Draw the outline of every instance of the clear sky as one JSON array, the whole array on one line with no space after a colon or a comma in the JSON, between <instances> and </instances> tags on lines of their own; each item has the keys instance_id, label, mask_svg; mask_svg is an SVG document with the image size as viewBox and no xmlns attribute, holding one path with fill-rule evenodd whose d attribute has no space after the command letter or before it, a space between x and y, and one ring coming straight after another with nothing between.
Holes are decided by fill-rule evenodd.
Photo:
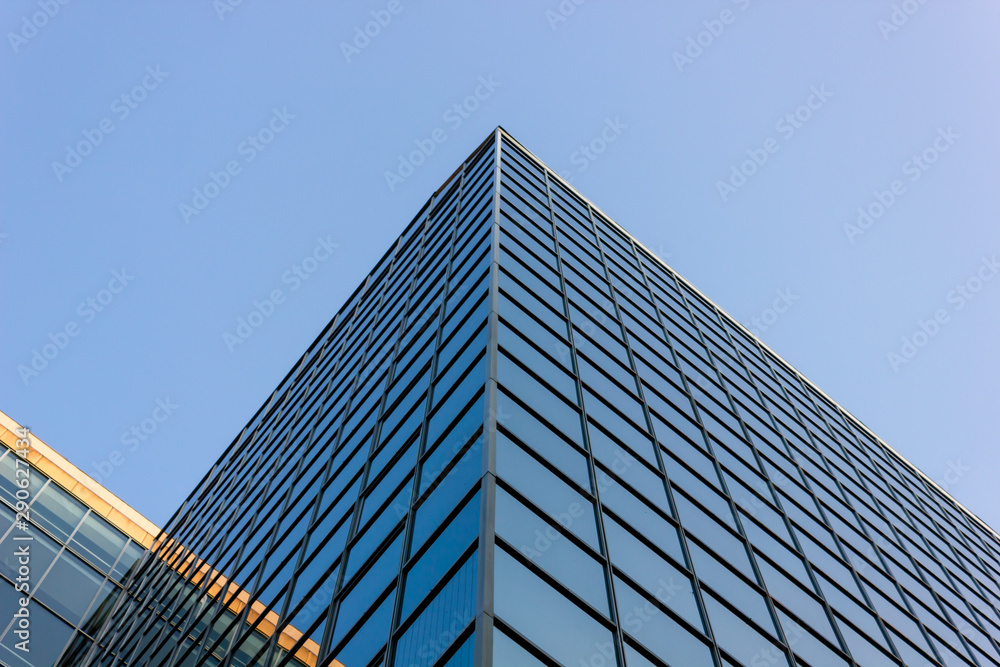
<instances>
[{"instance_id":1,"label":"clear sky","mask_svg":"<svg viewBox=\"0 0 1000 667\"><path fill-rule=\"evenodd\" d=\"M499 124L740 321L757 329L765 342L994 527L1000 527L996 474L1000 466L1000 279L995 259L1000 253L1000 98L1000 4L984 0L905 0L637 2L280 2L220 0L148 3L7 0L0 4L0 257L2 264L1 408L160 525L168 518L433 191ZM259 328L237 343L237 324L276 289L283 298ZM412 174L399 160L424 146Z\"/></svg>"}]
</instances>

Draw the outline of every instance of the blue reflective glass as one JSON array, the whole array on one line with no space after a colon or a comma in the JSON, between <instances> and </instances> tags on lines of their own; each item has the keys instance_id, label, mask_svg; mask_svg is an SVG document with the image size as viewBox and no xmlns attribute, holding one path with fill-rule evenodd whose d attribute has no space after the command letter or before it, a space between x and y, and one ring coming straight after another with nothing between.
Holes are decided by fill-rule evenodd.
<instances>
[{"instance_id":1,"label":"blue reflective glass","mask_svg":"<svg viewBox=\"0 0 1000 667\"><path fill-rule=\"evenodd\" d=\"M75 625L81 621L103 582L103 577L70 552L63 551L35 590L35 597Z\"/></svg>"},{"instance_id":2,"label":"blue reflective glass","mask_svg":"<svg viewBox=\"0 0 1000 667\"><path fill-rule=\"evenodd\" d=\"M575 544L555 528L525 506L504 489L498 487L496 491L496 534L509 544L606 616L610 614L607 590L603 565Z\"/></svg>"},{"instance_id":3,"label":"blue reflective glass","mask_svg":"<svg viewBox=\"0 0 1000 667\"><path fill-rule=\"evenodd\" d=\"M716 642L720 647L745 665L761 664L762 660L771 665L782 665L792 667L789 658L777 644L738 616L707 591L703 596Z\"/></svg>"},{"instance_id":4,"label":"blue reflective glass","mask_svg":"<svg viewBox=\"0 0 1000 667\"><path fill-rule=\"evenodd\" d=\"M695 627L701 629L702 625L700 613L691 578L676 566L663 558L611 519L605 519L605 528L610 558L617 571L624 573L657 599ZM679 543L677 548L679 556Z\"/></svg>"},{"instance_id":5,"label":"blue reflective glass","mask_svg":"<svg viewBox=\"0 0 1000 667\"><path fill-rule=\"evenodd\" d=\"M402 602L401 618L405 619L416 605L421 601L430 589L440 581L445 571L452 566L462 552L479 538L480 507L478 491L465 505L459 513L435 539L431 545L408 570L405 581L405 591Z\"/></svg>"},{"instance_id":6,"label":"blue reflective glass","mask_svg":"<svg viewBox=\"0 0 1000 667\"><path fill-rule=\"evenodd\" d=\"M495 558L495 610L497 617L509 624L558 662L565 665L590 664L596 655L615 660L614 636L608 629L504 551L497 550Z\"/></svg>"},{"instance_id":7,"label":"blue reflective glass","mask_svg":"<svg viewBox=\"0 0 1000 667\"><path fill-rule=\"evenodd\" d=\"M53 482L49 482L44 488L38 491L31 506L31 517L36 523L50 532L58 539L66 541L87 512L86 507ZM37 484L42 478L32 469L32 484ZM117 551L114 556L118 555Z\"/></svg>"},{"instance_id":8,"label":"blue reflective glass","mask_svg":"<svg viewBox=\"0 0 1000 667\"><path fill-rule=\"evenodd\" d=\"M395 667L430 667L449 648L452 643L475 618L478 564L478 553L472 552L444 586L434 597L398 639Z\"/></svg>"},{"instance_id":9,"label":"blue reflective glass","mask_svg":"<svg viewBox=\"0 0 1000 667\"><path fill-rule=\"evenodd\" d=\"M335 657L345 665L367 665L381 647L387 641L391 625L394 597L390 592L381 603L367 613L359 627L342 648L334 652ZM340 633L339 619L336 632Z\"/></svg>"},{"instance_id":10,"label":"blue reflective glass","mask_svg":"<svg viewBox=\"0 0 1000 667\"><path fill-rule=\"evenodd\" d=\"M599 550L593 503L576 491L512 441L499 432L496 437L497 475L506 481L555 520L594 548Z\"/></svg>"},{"instance_id":11,"label":"blue reflective glass","mask_svg":"<svg viewBox=\"0 0 1000 667\"><path fill-rule=\"evenodd\" d=\"M526 667L546 667L544 663L530 653L520 644L505 633L499 628L495 626L493 638L493 664L497 666L514 665Z\"/></svg>"},{"instance_id":12,"label":"blue reflective glass","mask_svg":"<svg viewBox=\"0 0 1000 667\"><path fill-rule=\"evenodd\" d=\"M671 617L647 597L620 579L615 578L615 590L620 624L624 632L635 638L671 666L684 667L713 666L714 662L709 645Z\"/></svg>"},{"instance_id":13,"label":"blue reflective glass","mask_svg":"<svg viewBox=\"0 0 1000 667\"><path fill-rule=\"evenodd\" d=\"M343 595L338 606L336 623L333 641L334 646L351 629L362 615L389 584L398 572L400 551L403 535L398 535L385 549L349 592Z\"/></svg>"},{"instance_id":14,"label":"blue reflective glass","mask_svg":"<svg viewBox=\"0 0 1000 667\"><path fill-rule=\"evenodd\" d=\"M584 453L570 445L551 428L533 415L520 404L499 391L498 404L501 408L497 417L498 422L505 430L509 430L520 442L527 445L545 459L553 464L582 488L590 490L589 466ZM582 440L578 431L570 435L575 443L580 444Z\"/></svg>"},{"instance_id":15,"label":"blue reflective glass","mask_svg":"<svg viewBox=\"0 0 1000 667\"><path fill-rule=\"evenodd\" d=\"M481 437L475 443L465 449L451 469L432 486L433 489L417 509L414 520L411 554L421 547L428 537L441 523L442 519L454 509L465 494L482 476L482 450Z\"/></svg>"}]
</instances>

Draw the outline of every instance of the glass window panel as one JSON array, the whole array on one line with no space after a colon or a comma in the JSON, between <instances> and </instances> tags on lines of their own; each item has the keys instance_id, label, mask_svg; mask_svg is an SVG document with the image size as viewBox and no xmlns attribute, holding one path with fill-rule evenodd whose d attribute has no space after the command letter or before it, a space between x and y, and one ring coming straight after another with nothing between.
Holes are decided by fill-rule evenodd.
<instances>
[{"instance_id":1,"label":"glass window panel","mask_svg":"<svg viewBox=\"0 0 1000 667\"><path fill-rule=\"evenodd\" d=\"M445 476L435 483L431 492L417 509L413 522L411 553L417 551L446 516L456 507L463 496L482 476L482 450L480 438L466 449Z\"/></svg>"},{"instance_id":2,"label":"glass window panel","mask_svg":"<svg viewBox=\"0 0 1000 667\"><path fill-rule=\"evenodd\" d=\"M610 613L608 596L603 566L501 487L496 489L496 533L522 554L538 565L607 617Z\"/></svg>"},{"instance_id":3,"label":"glass window panel","mask_svg":"<svg viewBox=\"0 0 1000 667\"><path fill-rule=\"evenodd\" d=\"M23 662L24 652L15 648L15 644L21 640L12 632L8 632L0 643L0 663L29 667L54 664L60 653L69 641L73 629L39 604L30 604L31 624L30 663Z\"/></svg>"},{"instance_id":4,"label":"glass window panel","mask_svg":"<svg viewBox=\"0 0 1000 667\"><path fill-rule=\"evenodd\" d=\"M373 609L366 613L358 629L344 647L334 653L338 661L346 665L367 665L388 638L392 620L394 596L390 593ZM339 617L337 631L340 632Z\"/></svg>"},{"instance_id":5,"label":"glass window panel","mask_svg":"<svg viewBox=\"0 0 1000 667\"><path fill-rule=\"evenodd\" d=\"M470 373L474 375L481 366L485 340L485 330L482 330L475 340L471 342L450 367L442 373L439 365L438 374L435 381L434 396L435 403L439 403L451 388L464 376ZM480 374L475 379L482 384L485 384L485 374ZM444 363L444 359L440 359L439 363Z\"/></svg>"},{"instance_id":6,"label":"glass window panel","mask_svg":"<svg viewBox=\"0 0 1000 667\"><path fill-rule=\"evenodd\" d=\"M568 342L554 334L514 301L505 300L501 313L504 320L556 360L567 370L571 370Z\"/></svg>"},{"instance_id":7,"label":"glass window panel","mask_svg":"<svg viewBox=\"0 0 1000 667\"><path fill-rule=\"evenodd\" d=\"M146 551L141 545L131 540L127 547L123 552L110 575L112 579L122 583L127 576L129 571L142 555Z\"/></svg>"},{"instance_id":8,"label":"glass window panel","mask_svg":"<svg viewBox=\"0 0 1000 667\"><path fill-rule=\"evenodd\" d=\"M31 576L37 582L52 563L61 547L52 539L38 530L32 525L28 523L28 531L22 531L15 529L10 531L0 544L0 572L11 581L15 581L18 575L19 564L19 557L14 553L19 547L26 543L22 541L14 541L14 537L30 536L34 539L30 542ZM8 513L12 522L15 515L5 506L0 505L4 514Z\"/></svg>"},{"instance_id":9,"label":"glass window panel","mask_svg":"<svg viewBox=\"0 0 1000 667\"><path fill-rule=\"evenodd\" d=\"M31 519L54 535L58 539L66 541L86 513L88 509L53 482L49 482L42 490L38 492L31 507ZM32 472L35 479L30 480L32 484L37 484L39 476ZM118 555L117 551L114 556Z\"/></svg>"},{"instance_id":10,"label":"glass window panel","mask_svg":"<svg viewBox=\"0 0 1000 667\"><path fill-rule=\"evenodd\" d=\"M601 463L659 508L668 514L672 514L666 494L664 479L639 459L634 456L601 430L593 427L589 431L591 447L595 460Z\"/></svg>"},{"instance_id":11,"label":"glass window panel","mask_svg":"<svg viewBox=\"0 0 1000 667\"><path fill-rule=\"evenodd\" d=\"M558 274L552 269L555 265L555 257L552 252L545 248L532 236L527 233L515 223L511 223L502 228L499 261L503 266L510 266L512 262L519 262L538 275L540 279L544 280L552 287L558 289L559 281ZM505 234L512 236L516 241L504 238Z\"/></svg>"},{"instance_id":12,"label":"glass window panel","mask_svg":"<svg viewBox=\"0 0 1000 667\"><path fill-rule=\"evenodd\" d=\"M690 577L675 566L661 557L612 519L607 516L604 523L610 558L615 569L627 575L696 628L702 628L698 607ZM683 563L683 557L678 540L676 547L671 547L671 557L677 557ZM670 592L665 600L662 591ZM675 531L674 539L678 539Z\"/></svg>"},{"instance_id":13,"label":"glass window panel","mask_svg":"<svg viewBox=\"0 0 1000 667\"><path fill-rule=\"evenodd\" d=\"M837 654L806 628L799 624L779 609L778 615L788 643L793 652L802 657L812 665L819 667L833 667L842 666L846 667L850 664Z\"/></svg>"},{"instance_id":14,"label":"glass window panel","mask_svg":"<svg viewBox=\"0 0 1000 667\"><path fill-rule=\"evenodd\" d=\"M395 660L396 667L430 667L449 647L468 625L474 621L477 589L478 553L472 552L450 579L399 638Z\"/></svg>"},{"instance_id":15,"label":"glass window panel","mask_svg":"<svg viewBox=\"0 0 1000 667\"><path fill-rule=\"evenodd\" d=\"M404 620L413 609L440 580L444 573L467 547L478 539L480 511L479 495L478 491L466 504L459 513L410 568L406 576L406 586L402 604L402 616Z\"/></svg>"},{"instance_id":16,"label":"glass window panel","mask_svg":"<svg viewBox=\"0 0 1000 667\"><path fill-rule=\"evenodd\" d=\"M19 487L17 483L18 476L15 471L19 467L28 473L29 488L33 493L44 484L47 478L33 468L28 468L23 465L18 466L17 462L18 458L12 451L5 448L0 452L6 454L0 461L0 496L13 506L16 506L16 494ZM20 479L25 479L23 472ZM23 458L22 463L27 463Z\"/></svg>"},{"instance_id":17,"label":"glass window panel","mask_svg":"<svg viewBox=\"0 0 1000 667\"><path fill-rule=\"evenodd\" d=\"M712 554L690 539L688 545L695 571L700 580L760 626L771 632L775 631L772 618L764 597L722 563Z\"/></svg>"},{"instance_id":18,"label":"glass window panel","mask_svg":"<svg viewBox=\"0 0 1000 667\"><path fill-rule=\"evenodd\" d=\"M344 578L345 582L350 580L358 569L362 567L376 548L391 531L406 515L411 493L411 484L405 484L395 497L368 526L361 528L362 533L351 546Z\"/></svg>"},{"instance_id":19,"label":"glass window panel","mask_svg":"<svg viewBox=\"0 0 1000 667\"><path fill-rule=\"evenodd\" d=\"M431 450L446 433L447 437L442 440L442 444L452 451L445 462L465 444L483 424L483 408L481 395L467 402L464 396L454 395L441 405L439 405L428 420L426 441L427 451ZM422 490L434 478L421 481ZM440 472L441 466L431 466L429 470ZM425 474L426 475L427 466L425 461Z\"/></svg>"},{"instance_id":20,"label":"glass window panel","mask_svg":"<svg viewBox=\"0 0 1000 667\"><path fill-rule=\"evenodd\" d=\"M538 291L545 295L540 297L528 291L501 270L499 276L499 282L500 288L524 309L534 315L550 328L560 335L564 335L567 330L566 323L561 314L563 310L561 298L557 293L547 289ZM505 305L505 299L501 298L499 306L499 313L506 313L509 307Z\"/></svg>"},{"instance_id":21,"label":"glass window panel","mask_svg":"<svg viewBox=\"0 0 1000 667\"><path fill-rule=\"evenodd\" d=\"M565 433L574 433L580 429L580 416L576 410L516 364L510 362L502 353L498 358L498 381L516 398L527 405L544 406L545 418Z\"/></svg>"},{"instance_id":22,"label":"glass window panel","mask_svg":"<svg viewBox=\"0 0 1000 667\"><path fill-rule=\"evenodd\" d=\"M64 550L43 579L35 592L35 597L47 605L73 624L79 623L93 600L103 581L104 578L71 553Z\"/></svg>"},{"instance_id":23,"label":"glass window panel","mask_svg":"<svg viewBox=\"0 0 1000 667\"><path fill-rule=\"evenodd\" d=\"M845 623L839 623L841 632L854 660L862 667L889 667L896 666L896 662L877 647L867 635L858 632Z\"/></svg>"},{"instance_id":24,"label":"glass window panel","mask_svg":"<svg viewBox=\"0 0 1000 667\"><path fill-rule=\"evenodd\" d=\"M497 367L497 377L499 381L525 400L528 404L545 405L540 403L532 403L533 398L540 395L535 388L537 381L527 375L522 367L510 359L515 358L523 363L571 403L577 403L576 380L546 359L529 346L525 345L526 349L519 352L509 349L498 352Z\"/></svg>"},{"instance_id":25,"label":"glass window panel","mask_svg":"<svg viewBox=\"0 0 1000 667\"><path fill-rule=\"evenodd\" d=\"M678 492L674 496L683 527L703 542L730 565L736 568L749 579L755 579L751 565L743 542L735 535L726 529L718 522L693 503L682 494Z\"/></svg>"},{"instance_id":26,"label":"glass window panel","mask_svg":"<svg viewBox=\"0 0 1000 667\"><path fill-rule=\"evenodd\" d=\"M497 431L496 441L497 475L512 485L522 494L561 524L596 550L599 550L594 509L592 502L573 489L502 433Z\"/></svg>"},{"instance_id":27,"label":"glass window panel","mask_svg":"<svg viewBox=\"0 0 1000 667\"><path fill-rule=\"evenodd\" d=\"M660 607L622 580L615 577L615 590L620 622L623 631L639 641L656 655L672 666L684 667L713 666L714 662L711 650L705 641L701 640L663 611ZM639 664L629 659L629 665Z\"/></svg>"},{"instance_id":28,"label":"glass window panel","mask_svg":"<svg viewBox=\"0 0 1000 667\"><path fill-rule=\"evenodd\" d=\"M497 617L509 624L562 665L590 664L596 654L615 659L614 637L608 629L503 550L498 549L495 558L495 612Z\"/></svg>"},{"instance_id":29,"label":"glass window panel","mask_svg":"<svg viewBox=\"0 0 1000 667\"><path fill-rule=\"evenodd\" d=\"M474 667L475 643L475 634L468 637L462 645L460 649L456 650L448 660L442 667ZM502 663L494 663L498 665Z\"/></svg>"},{"instance_id":30,"label":"glass window panel","mask_svg":"<svg viewBox=\"0 0 1000 667\"><path fill-rule=\"evenodd\" d=\"M516 641L502 631L499 627L495 627L493 637L493 664L499 667L505 666L534 667L546 667L544 663L531 654Z\"/></svg>"},{"instance_id":31,"label":"glass window panel","mask_svg":"<svg viewBox=\"0 0 1000 667\"><path fill-rule=\"evenodd\" d=\"M504 429L509 431L521 441L556 467L584 489L590 489L590 480L588 463L584 453L570 445L548 426L538 419L516 402L500 392L498 399L498 414L497 419ZM578 430L570 435L576 443L580 443L580 434Z\"/></svg>"},{"instance_id":32,"label":"glass window panel","mask_svg":"<svg viewBox=\"0 0 1000 667\"><path fill-rule=\"evenodd\" d=\"M787 656L777 644L738 616L709 593L703 595L715 638L720 647L745 665L756 665L760 664L792 666Z\"/></svg>"},{"instance_id":33,"label":"glass window panel","mask_svg":"<svg viewBox=\"0 0 1000 667\"><path fill-rule=\"evenodd\" d=\"M596 473L599 494L602 504L624 520L630 525L640 529L651 528L665 524L665 520L651 507L634 494L627 486L599 468Z\"/></svg>"},{"instance_id":34,"label":"glass window panel","mask_svg":"<svg viewBox=\"0 0 1000 667\"><path fill-rule=\"evenodd\" d=\"M398 572L400 551L404 535L399 534L378 557L372 565L348 592L342 596L338 608L336 625L332 645L336 645L353 627L357 621L395 577ZM388 638L388 626L384 637Z\"/></svg>"}]
</instances>

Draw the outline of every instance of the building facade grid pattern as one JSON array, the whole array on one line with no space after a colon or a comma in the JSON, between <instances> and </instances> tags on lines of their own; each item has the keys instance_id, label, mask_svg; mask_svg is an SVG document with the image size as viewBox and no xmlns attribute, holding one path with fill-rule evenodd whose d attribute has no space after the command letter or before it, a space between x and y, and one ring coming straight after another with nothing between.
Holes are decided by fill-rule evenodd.
<instances>
[{"instance_id":1,"label":"building facade grid pattern","mask_svg":"<svg viewBox=\"0 0 1000 667\"><path fill-rule=\"evenodd\" d=\"M144 561L90 656L99 665L278 665L293 662L297 649L312 645L319 664L370 665L639 665L755 667L762 665L1000 665L1000 538L507 135L499 128L435 194L165 528L171 542ZM241 591L303 635L289 651L232 606ZM237 584L212 597L205 593L222 577ZM214 575L194 576L207 563Z\"/></svg>"},{"instance_id":2,"label":"building facade grid pattern","mask_svg":"<svg viewBox=\"0 0 1000 667\"><path fill-rule=\"evenodd\" d=\"M95 634L101 627L129 572L145 551L145 547L123 533L24 458L18 467L16 451L0 446L0 616L0 664L12 667L49 667L63 654L67 661L79 660L89 648ZM18 622L14 615L22 596L29 598L30 635L22 638L14 633ZM17 551L27 543L29 552L26 577L18 570L23 563ZM15 525L21 502L27 502L24 525ZM25 652L14 646L24 638L30 639ZM28 496L28 501L20 501L19 492ZM27 585L26 591L15 587L22 584Z\"/></svg>"}]
</instances>

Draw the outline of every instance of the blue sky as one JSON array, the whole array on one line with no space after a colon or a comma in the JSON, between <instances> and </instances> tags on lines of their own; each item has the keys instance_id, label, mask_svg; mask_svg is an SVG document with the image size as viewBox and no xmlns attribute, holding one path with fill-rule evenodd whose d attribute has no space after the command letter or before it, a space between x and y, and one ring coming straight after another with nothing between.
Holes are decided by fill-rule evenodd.
<instances>
[{"instance_id":1,"label":"blue sky","mask_svg":"<svg viewBox=\"0 0 1000 667\"><path fill-rule=\"evenodd\" d=\"M0 46L0 255L3 265L0 407L155 522L163 524L428 197L494 127L499 124L740 321L757 329L765 342L994 527L1000 524L994 473L1000 466L1000 354L995 343L1000 322L998 148L1000 6L993 2L722 0L696 3L504 2L485 3L196 1L164 3L35 2L0 3L5 45ZM238 322L278 289L282 300L244 342L232 343ZM420 166L399 172L400 156L433 144Z\"/></svg>"}]
</instances>

